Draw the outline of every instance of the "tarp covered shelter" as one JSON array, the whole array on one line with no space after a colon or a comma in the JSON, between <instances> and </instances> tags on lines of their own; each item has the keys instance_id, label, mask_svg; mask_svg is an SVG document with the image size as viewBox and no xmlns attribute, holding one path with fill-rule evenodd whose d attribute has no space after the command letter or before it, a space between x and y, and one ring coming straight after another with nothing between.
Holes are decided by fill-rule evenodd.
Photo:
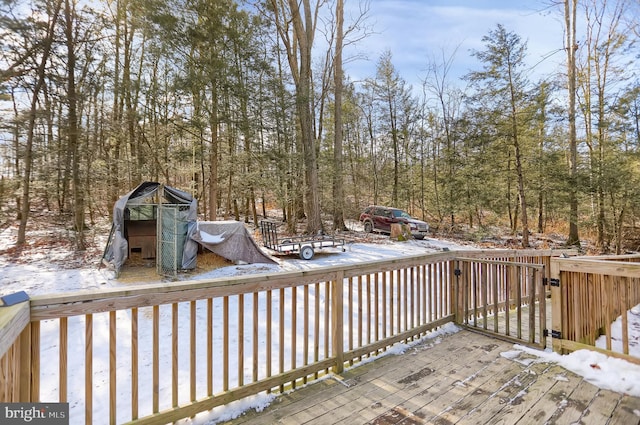
<instances>
[{"instance_id":1,"label":"tarp covered shelter","mask_svg":"<svg viewBox=\"0 0 640 425\"><path fill-rule=\"evenodd\" d=\"M161 270L192 269L196 267L197 243L187 236L196 225L197 215L197 201L189 193L155 182L144 182L130 192L118 199L114 206L112 229L103 258L113 265L117 275L132 251L139 249L143 258L156 258L156 263L159 273Z\"/></svg>"},{"instance_id":2,"label":"tarp covered shelter","mask_svg":"<svg viewBox=\"0 0 640 425\"><path fill-rule=\"evenodd\" d=\"M243 223L236 221L225 221L205 222L199 221L189 234L190 239L194 240L207 249L231 261L237 262L254 263L277 263L273 259L263 252L248 232Z\"/></svg>"}]
</instances>

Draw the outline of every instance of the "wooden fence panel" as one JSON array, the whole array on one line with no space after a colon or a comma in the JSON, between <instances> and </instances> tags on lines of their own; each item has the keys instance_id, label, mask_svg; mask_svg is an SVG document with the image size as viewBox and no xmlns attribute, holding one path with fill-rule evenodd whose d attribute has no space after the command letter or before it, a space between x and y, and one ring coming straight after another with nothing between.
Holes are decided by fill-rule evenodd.
<instances>
[{"instance_id":1,"label":"wooden fence panel","mask_svg":"<svg viewBox=\"0 0 640 425\"><path fill-rule=\"evenodd\" d=\"M600 351L608 355L619 357L640 364L640 356L630 352L628 311L640 304L640 272L639 255L621 256L621 261L614 261L617 257L581 257L568 259L560 258L552 260L553 276L558 281L552 297L554 313L557 317L554 321L554 350L562 353L584 348ZM613 327L618 320L620 328L619 335L613 335ZM602 343L598 341L600 337L604 338Z\"/></svg>"}]
</instances>

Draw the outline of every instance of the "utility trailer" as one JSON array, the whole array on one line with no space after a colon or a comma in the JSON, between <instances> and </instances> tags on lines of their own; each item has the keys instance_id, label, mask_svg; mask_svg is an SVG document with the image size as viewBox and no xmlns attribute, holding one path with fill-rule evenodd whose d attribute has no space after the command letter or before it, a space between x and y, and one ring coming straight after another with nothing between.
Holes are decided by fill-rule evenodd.
<instances>
[{"instance_id":1,"label":"utility trailer","mask_svg":"<svg viewBox=\"0 0 640 425\"><path fill-rule=\"evenodd\" d=\"M277 232L278 223L270 220L263 220L259 223L264 246L269 249L287 255L294 254L298 254L301 259L306 260L311 260L315 254L315 250L326 248L340 247L344 253L345 249L345 239L338 239L333 236L321 234L314 236L305 236L289 237L279 240Z\"/></svg>"}]
</instances>

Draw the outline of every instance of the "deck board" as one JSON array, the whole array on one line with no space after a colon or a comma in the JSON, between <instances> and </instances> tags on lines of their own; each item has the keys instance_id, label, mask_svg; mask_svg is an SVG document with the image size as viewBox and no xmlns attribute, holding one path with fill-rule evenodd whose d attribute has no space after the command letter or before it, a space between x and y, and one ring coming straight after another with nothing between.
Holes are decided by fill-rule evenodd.
<instances>
[{"instance_id":1,"label":"deck board","mask_svg":"<svg viewBox=\"0 0 640 425\"><path fill-rule=\"evenodd\" d=\"M312 425L339 424L349 425L479 424L539 424L543 423L564 424L574 423L589 424L640 424L640 399L597 388L577 375L555 364L515 361L502 357L499 353L513 350L513 344L473 332L463 330L440 340L422 343L408 349L401 355L388 355L345 372L340 379L329 378L278 397L268 408L261 412L250 411L225 425L279 424ZM523 353L521 361L531 356Z\"/></svg>"}]
</instances>

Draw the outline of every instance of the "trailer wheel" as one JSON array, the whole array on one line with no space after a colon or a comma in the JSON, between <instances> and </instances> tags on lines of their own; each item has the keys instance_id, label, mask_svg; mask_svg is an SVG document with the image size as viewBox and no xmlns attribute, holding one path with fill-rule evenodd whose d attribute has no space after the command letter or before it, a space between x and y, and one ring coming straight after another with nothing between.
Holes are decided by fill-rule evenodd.
<instances>
[{"instance_id":1,"label":"trailer wheel","mask_svg":"<svg viewBox=\"0 0 640 425\"><path fill-rule=\"evenodd\" d=\"M309 245L306 245L301 247L299 255L301 259L306 260L310 260L312 259L314 255L314 251L313 247Z\"/></svg>"}]
</instances>

